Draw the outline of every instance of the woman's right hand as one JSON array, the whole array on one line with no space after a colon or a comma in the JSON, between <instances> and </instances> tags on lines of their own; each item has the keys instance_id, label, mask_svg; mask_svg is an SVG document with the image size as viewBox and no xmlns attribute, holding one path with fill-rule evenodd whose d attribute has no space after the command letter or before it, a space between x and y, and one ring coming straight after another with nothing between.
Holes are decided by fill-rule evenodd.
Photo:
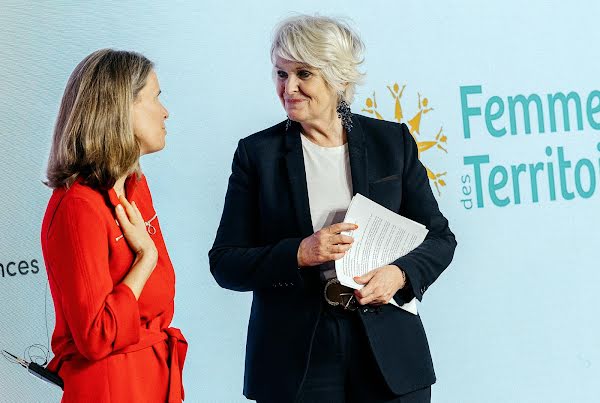
<instances>
[{"instance_id":1,"label":"woman's right hand","mask_svg":"<svg viewBox=\"0 0 600 403\"><path fill-rule=\"evenodd\" d=\"M321 229L310 236L302 240L298 250L297 257L299 267L314 266L327 262L341 259L351 247L354 240L352 237L341 234L341 232L355 230L359 226L349 223L338 223Z\"/></svg>"},{"instance_id":2,"label":"woman's right hand","mask_svg":"<svg viewBox=\"0 0 600 403\"><path fill-rule=\"evenodd\" d=\"M129 287L137 300L140 296L149 277L154 270L158 260L158 253L154 242L147 231L145 222L135 202L129 203L124 196L119 196L121 204L116 207L116 214L120 227L127 242L136 255L134 262L129 272L125 277L122 282Z\"/></svg>"},{"instance_id":3,"label":"woman's right hand","mask_svg":"<svg viewBox=\"0 0 600 403\"><path fill-rule=\"evenodd\" d=\"M158 253L154 242L147 231L145 222L135 202L129 203L124 196L119 196L121 204L116 207L116 214L120 227L127 242L136 255L157 259Z\"/></svg>"}]
</instances>

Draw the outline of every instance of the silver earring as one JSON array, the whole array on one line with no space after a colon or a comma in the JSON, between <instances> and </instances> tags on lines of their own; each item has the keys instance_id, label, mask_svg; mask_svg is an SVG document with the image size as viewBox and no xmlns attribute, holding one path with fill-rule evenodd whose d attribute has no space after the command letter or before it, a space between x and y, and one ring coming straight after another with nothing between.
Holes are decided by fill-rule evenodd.
<instances>
[{"instance_id":1,"label":"silver earring","mask_svg":"<svg viewBox=\"0 0 600 403\"><path fill-rule=\"evenodd\" d=\"M338 105L336 110L339 118L341 119L343 127L345 128L347 132L351 131L353 126L352 123L352 113L349 104L342 98L338 104Z\"/></svg>"},{"instance_id":2,"label":"silver earring","mask_svg":"<svg viewBox=\"0 0 600 403\"><path fill-rule=\"evenodd\" d=\"M285 129L287 132L290 127L292 123L292 122L289 118L289 116L286 121L285 128Z\"/></svg>"}]
</instances>

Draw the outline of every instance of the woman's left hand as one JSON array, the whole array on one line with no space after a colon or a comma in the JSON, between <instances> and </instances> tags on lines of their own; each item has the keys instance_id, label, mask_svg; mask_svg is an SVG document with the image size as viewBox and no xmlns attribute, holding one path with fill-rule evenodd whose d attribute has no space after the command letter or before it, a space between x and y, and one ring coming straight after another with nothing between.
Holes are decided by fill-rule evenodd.
<instances>
[{"instance_id":1,"label":"woman's left hand","mask_svg":"<svg viewBox=\"0 0 600 403\"><path fill-rule=\"evenodd\" d=\"M395 265L387 265L375 269L360 277L354 277L354 281L359 284L366 284L363 288L354 292L359 304L364 305L370 304L373 305L381 305L386 304L390 301L397 291L404 287L405 283L405 275L399 267Z\"/></svg>"}]
</instances>

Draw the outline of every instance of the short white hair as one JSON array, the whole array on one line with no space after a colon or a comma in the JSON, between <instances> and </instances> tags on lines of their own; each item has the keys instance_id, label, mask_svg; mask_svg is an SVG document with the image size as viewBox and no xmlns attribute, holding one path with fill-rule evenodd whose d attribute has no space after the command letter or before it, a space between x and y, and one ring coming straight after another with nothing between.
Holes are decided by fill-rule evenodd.
<instances>
[{"instance_id":1,"label":"short white hair","mask_svg":"<svg viewBox=\"0 0 600 403\"><path fill-rule=\"evenodd\" d=\"M319 70L322 74L326 83L337 93L341 100L351 103L354 96L356 85L360 83L364 75L358 69L363 61L364 44L356 33L351 29L347 23L332 18L319 16L300 15L284 19L276 28L271 47L271 59L274 64L277 57L295 62L302 63Z\"/></svg>"}]
</instances>

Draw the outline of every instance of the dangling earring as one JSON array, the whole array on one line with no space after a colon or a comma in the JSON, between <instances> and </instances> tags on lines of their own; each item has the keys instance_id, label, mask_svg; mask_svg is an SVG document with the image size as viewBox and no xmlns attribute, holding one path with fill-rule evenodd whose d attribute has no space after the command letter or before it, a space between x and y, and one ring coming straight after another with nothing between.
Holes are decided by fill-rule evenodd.
<instances>
[{"instance_id":1,"label":"dangling earring","mask_svg":"<svg viewBox=\"0 0 600 403\"><path fill-rule=\"evenodd\" d=\"M352 123L352 113L349 104L342 98L339 102L336 110L339 118L341 119L343 127L345 128L347 132L351 131L353 126Z\"/></svg>"},{"instance_id":2,"label":"dangling earring","mask_svg":"<svg viewBox=\"0 0 600 403\"><path fill-rule=\"evenodd\" d=\"M289 116L286 121L285 128L285 129L287 132L290 127L292 123L292 122L289 118Z\"/></svg>"}]
</instances>

